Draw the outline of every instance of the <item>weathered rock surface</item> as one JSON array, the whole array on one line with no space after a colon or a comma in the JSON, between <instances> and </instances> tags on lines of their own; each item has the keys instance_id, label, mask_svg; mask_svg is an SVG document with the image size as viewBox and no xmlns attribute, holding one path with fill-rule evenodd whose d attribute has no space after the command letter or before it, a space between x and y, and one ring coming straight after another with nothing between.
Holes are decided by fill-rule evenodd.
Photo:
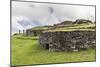
<instances>
[{"instance_id":1,"label":"weathered rock surface","mask_svg":"<svg viewBox=\"0 0 100 67\"><path fill-rule=\"evenodd\" d=\"M61 31L63 32L59 31L55 31L57 32L43 32L39 37L39 42L42 47L46 49L49 49L51 51L78 51L83 49L94 48L95 48L96 44L96 32L94 31L71 31L67 32Z\"/></svg>"}]
</instances>

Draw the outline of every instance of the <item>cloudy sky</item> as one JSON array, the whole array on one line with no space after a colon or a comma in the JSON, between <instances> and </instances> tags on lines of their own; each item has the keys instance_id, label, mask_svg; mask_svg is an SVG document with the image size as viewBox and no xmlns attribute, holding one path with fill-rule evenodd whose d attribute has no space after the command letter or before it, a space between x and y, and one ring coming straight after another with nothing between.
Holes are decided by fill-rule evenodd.
<instances>
[{"instance_id":1,"label":"cloudy sky","mask_svg":"<svg viewBox=\"0 0 100 67\"><path fill-rule=\"evenodd\" d=\"M23 2L13 1L12 4L12 33L18 32L18 30L21 30L31 28L35 26L51 25L62 22L63 21L68 20L75 21L77 19L88 19L94 21L95 21L95 7L93 6L85 6L73 5L57 4L40 3L30 2Z\"/></svg>"}]
</instances>

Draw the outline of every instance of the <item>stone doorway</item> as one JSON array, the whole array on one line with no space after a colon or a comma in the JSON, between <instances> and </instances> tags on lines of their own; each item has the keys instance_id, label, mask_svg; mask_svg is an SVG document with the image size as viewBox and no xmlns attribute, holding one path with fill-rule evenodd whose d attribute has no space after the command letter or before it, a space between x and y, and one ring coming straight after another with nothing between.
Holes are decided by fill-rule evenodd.
<instances>
[{"instance_id":1,"label":"stone doorway","mask_svg":"<svg viewBox=\"0 0 100 67\"><path fill-rule=\"evenodd\" d=\"M47 49L49 49L49 44L46 44L45 47Z\"/></svg>"}]
</instances>

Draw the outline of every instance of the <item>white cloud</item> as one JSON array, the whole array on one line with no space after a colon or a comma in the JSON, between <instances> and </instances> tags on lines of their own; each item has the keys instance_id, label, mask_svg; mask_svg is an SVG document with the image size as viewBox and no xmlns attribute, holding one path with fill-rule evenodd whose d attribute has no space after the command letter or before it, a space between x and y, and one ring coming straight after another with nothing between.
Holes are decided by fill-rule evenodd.
<instances>
[{"instance_id":1,"label":"white cloud","mask_svg":"<svg viewBox=\"0 0 100 67\"><path fill-rule=\"evenodd\" d=\"M75 20L80 18L83 19L89 19L93 21L95 21L95 8L92 6L87 6L71 5L56 4L40 3L24 2L17 2L13 1L12 4L12 14L13 20L12 18L13 22L12 20L13 24L13 27L11 28L14 28L14 32L15 31L19 29L25 29L29 28L33 26L44 25L48 25L48 24L50 25L61 22L61 21L68 20ZM22 26L20 23L19 25L18 21L21 21L21 23L23 23ZM25 21L23 22L22 20L23 20ZM24 27L23 24L25 25ZM17 20L16 18L17 16ZM26 21L28 22L25 22Z\"/></svg>"}]
</instances>

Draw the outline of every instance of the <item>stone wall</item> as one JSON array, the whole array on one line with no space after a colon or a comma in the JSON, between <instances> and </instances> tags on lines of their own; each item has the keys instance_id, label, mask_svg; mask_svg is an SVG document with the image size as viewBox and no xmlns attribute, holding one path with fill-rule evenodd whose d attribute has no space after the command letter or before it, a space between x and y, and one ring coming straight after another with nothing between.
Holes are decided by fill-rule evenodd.
<instances>
[{"instance_id":1,"label":"stone wall","mask_svg":"<svg viewBox=\"0 0 100 67\"><path fill-rule=\"evenodd\" d=\"M26 30L26 35L29 36L37 36L42 33L43 30L33 30L30 29Z\"/></svg>"},{"instance_id":2,"label":"stone wall","mask_svg":"<svg viewBox=\"0 0 100 67\"><path fill-rule=\"evenodd\" d=\"M59 31L57 32L43 32L39 37L39 42L42 47L46 49L49 49L51 51L77 51L86 49L91 48L95 48L96 44L96 32L94 31L76 31L66 32L62 31L64 32Z\"/></svg>"}]
</instances>

